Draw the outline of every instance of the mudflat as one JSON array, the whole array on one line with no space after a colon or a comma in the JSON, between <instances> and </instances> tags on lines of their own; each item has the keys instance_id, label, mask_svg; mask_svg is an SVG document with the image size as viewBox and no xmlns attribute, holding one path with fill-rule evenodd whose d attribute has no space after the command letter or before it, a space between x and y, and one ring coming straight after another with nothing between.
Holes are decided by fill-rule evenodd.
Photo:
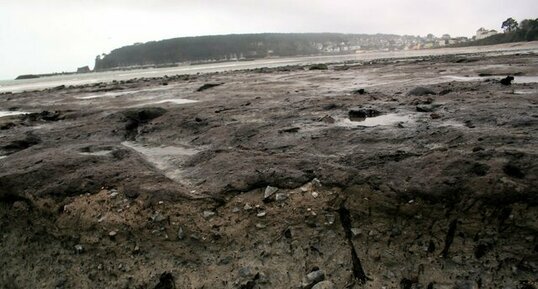
<instances>
[{"instance_id":1,"label":"mudflat","mask_svg":"<svg viewBox=\"0 0 538 289\"><path fill-rule=\"evenodd\" d=\"M508 55L463 54L362 61L311 66L291 66L227 72L145 78L0 95L0 283L6 288L455 288L534 288L538 271L538 53L530 52ZM500 80L509 75L515 77L510 85Z\"/></svg>"}]
</instances>

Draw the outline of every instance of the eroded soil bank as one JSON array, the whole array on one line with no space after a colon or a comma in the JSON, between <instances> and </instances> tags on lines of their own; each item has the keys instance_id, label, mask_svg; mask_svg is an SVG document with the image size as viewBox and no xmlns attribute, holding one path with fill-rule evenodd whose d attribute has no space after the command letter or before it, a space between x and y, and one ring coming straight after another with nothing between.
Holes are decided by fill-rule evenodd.
<instances>
[{"instance_id":1,"label":"eroded soil bank","mask_svg":"<svg viewBox=\"0 0 538 289\"><path fill-rule=\"evenodd\" d=\"M114 82L0 95L0 111L10 111L0 118L0 267L0 285L7 288L234 288L535 288L538 274L537 144L538 114L538 84L531 79L538 74L538 58L535 52L517 55L488 57L478 54L383 60L360 63L336 63L314 70L300 66ZM512 85L502 85L499 80L508 75L516 76Z\"/></svg>"}]
</instances>

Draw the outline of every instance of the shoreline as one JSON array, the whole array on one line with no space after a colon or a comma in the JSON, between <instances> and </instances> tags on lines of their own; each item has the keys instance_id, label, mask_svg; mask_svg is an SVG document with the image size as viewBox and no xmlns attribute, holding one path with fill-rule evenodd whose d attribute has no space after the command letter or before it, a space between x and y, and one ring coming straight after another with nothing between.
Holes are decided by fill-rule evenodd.
<instances>
[{"instance_id":1,"label":"shoreline","mask_svg":"<svg viewBox=\"0 0 538 289\"><path fill-rule=\"evenodd\" d=\"M388 59L403 59L417 57L425 57L447 55L467 55L470 53L493 53L493 55L501 53L510 53L515 54L527 51L527 52L538 51L538 41L532 42L525 42L473 47L453 48L444 48L410 51L386 52L381 52L339 55L319 56L310 56L287 58L276 58L250 61L224 62L204 64L200 64L193 66L177 66L170 70L170 67L160 68L109 71L85 73L74 73L63 76L72 76L73 80L70 79L62 80L55 77L44 77L30 80L25 87L23 81L7 80L0 81L0 93L39 90L56 87L62 85L68 86L73 85L79 85L102 82L107 82L133 79L143 77L153 74L157 77L162 77L166 75L208 73L230 71L236 71L246 69L250 69L261 68L265 66L271 68L288 65L308 65L318 63L330 63L351 61L360 62ZM245 67L233 68L237 64L244 64ZM84 78L77 80L77 76ZM112 75L115 73L120 73L117 75Z\"/></svg>"}]
</instances>

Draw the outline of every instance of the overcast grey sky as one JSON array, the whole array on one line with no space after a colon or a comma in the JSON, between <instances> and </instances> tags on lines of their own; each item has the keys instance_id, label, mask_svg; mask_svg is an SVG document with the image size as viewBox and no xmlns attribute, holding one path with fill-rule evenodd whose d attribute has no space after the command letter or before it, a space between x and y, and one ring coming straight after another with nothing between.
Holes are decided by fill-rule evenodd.
<instances>
[{"instance_id":1,"label":"overcast grey sky","mask_svg":"<svg viewBox=\"0 0 538 289\"><path fill-rule=\"evenodd\" d=\"M331 32L354 33L386 33L419 35L448 33L454 36L470 36L480 27L500 30L501 22L510 16L518 20L538 17L538 0L375 0L371 1L347 0L214 0L183 1L158 0L0 0L0 79L12 78L19 74L70 71L85 65L93 66L94 56L131 43L186 36L217 34L272 32Z\"/></svg>"}]
</instances>

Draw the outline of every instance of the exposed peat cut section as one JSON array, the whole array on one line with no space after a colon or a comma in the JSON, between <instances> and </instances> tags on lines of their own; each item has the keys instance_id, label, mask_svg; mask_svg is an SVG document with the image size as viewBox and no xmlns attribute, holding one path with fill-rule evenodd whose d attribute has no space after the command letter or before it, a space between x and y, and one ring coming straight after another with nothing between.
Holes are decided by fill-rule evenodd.
<instances>
[{"instance_id":1,"label":"exposed peat cut section","mask_svg":"<svg viewBox=\"0 0 538 289\"><path fill-rule=\"evenodd\" d=\"M535 288L538 274L538 82L538 58L536 52L507 55L470 54L327 64L323 67L293 66L229 72L147 78L0 95L0 288L455 288ZM500 81L508 76L515 77L507 84Z\"/></svg>"}]
</instances>

